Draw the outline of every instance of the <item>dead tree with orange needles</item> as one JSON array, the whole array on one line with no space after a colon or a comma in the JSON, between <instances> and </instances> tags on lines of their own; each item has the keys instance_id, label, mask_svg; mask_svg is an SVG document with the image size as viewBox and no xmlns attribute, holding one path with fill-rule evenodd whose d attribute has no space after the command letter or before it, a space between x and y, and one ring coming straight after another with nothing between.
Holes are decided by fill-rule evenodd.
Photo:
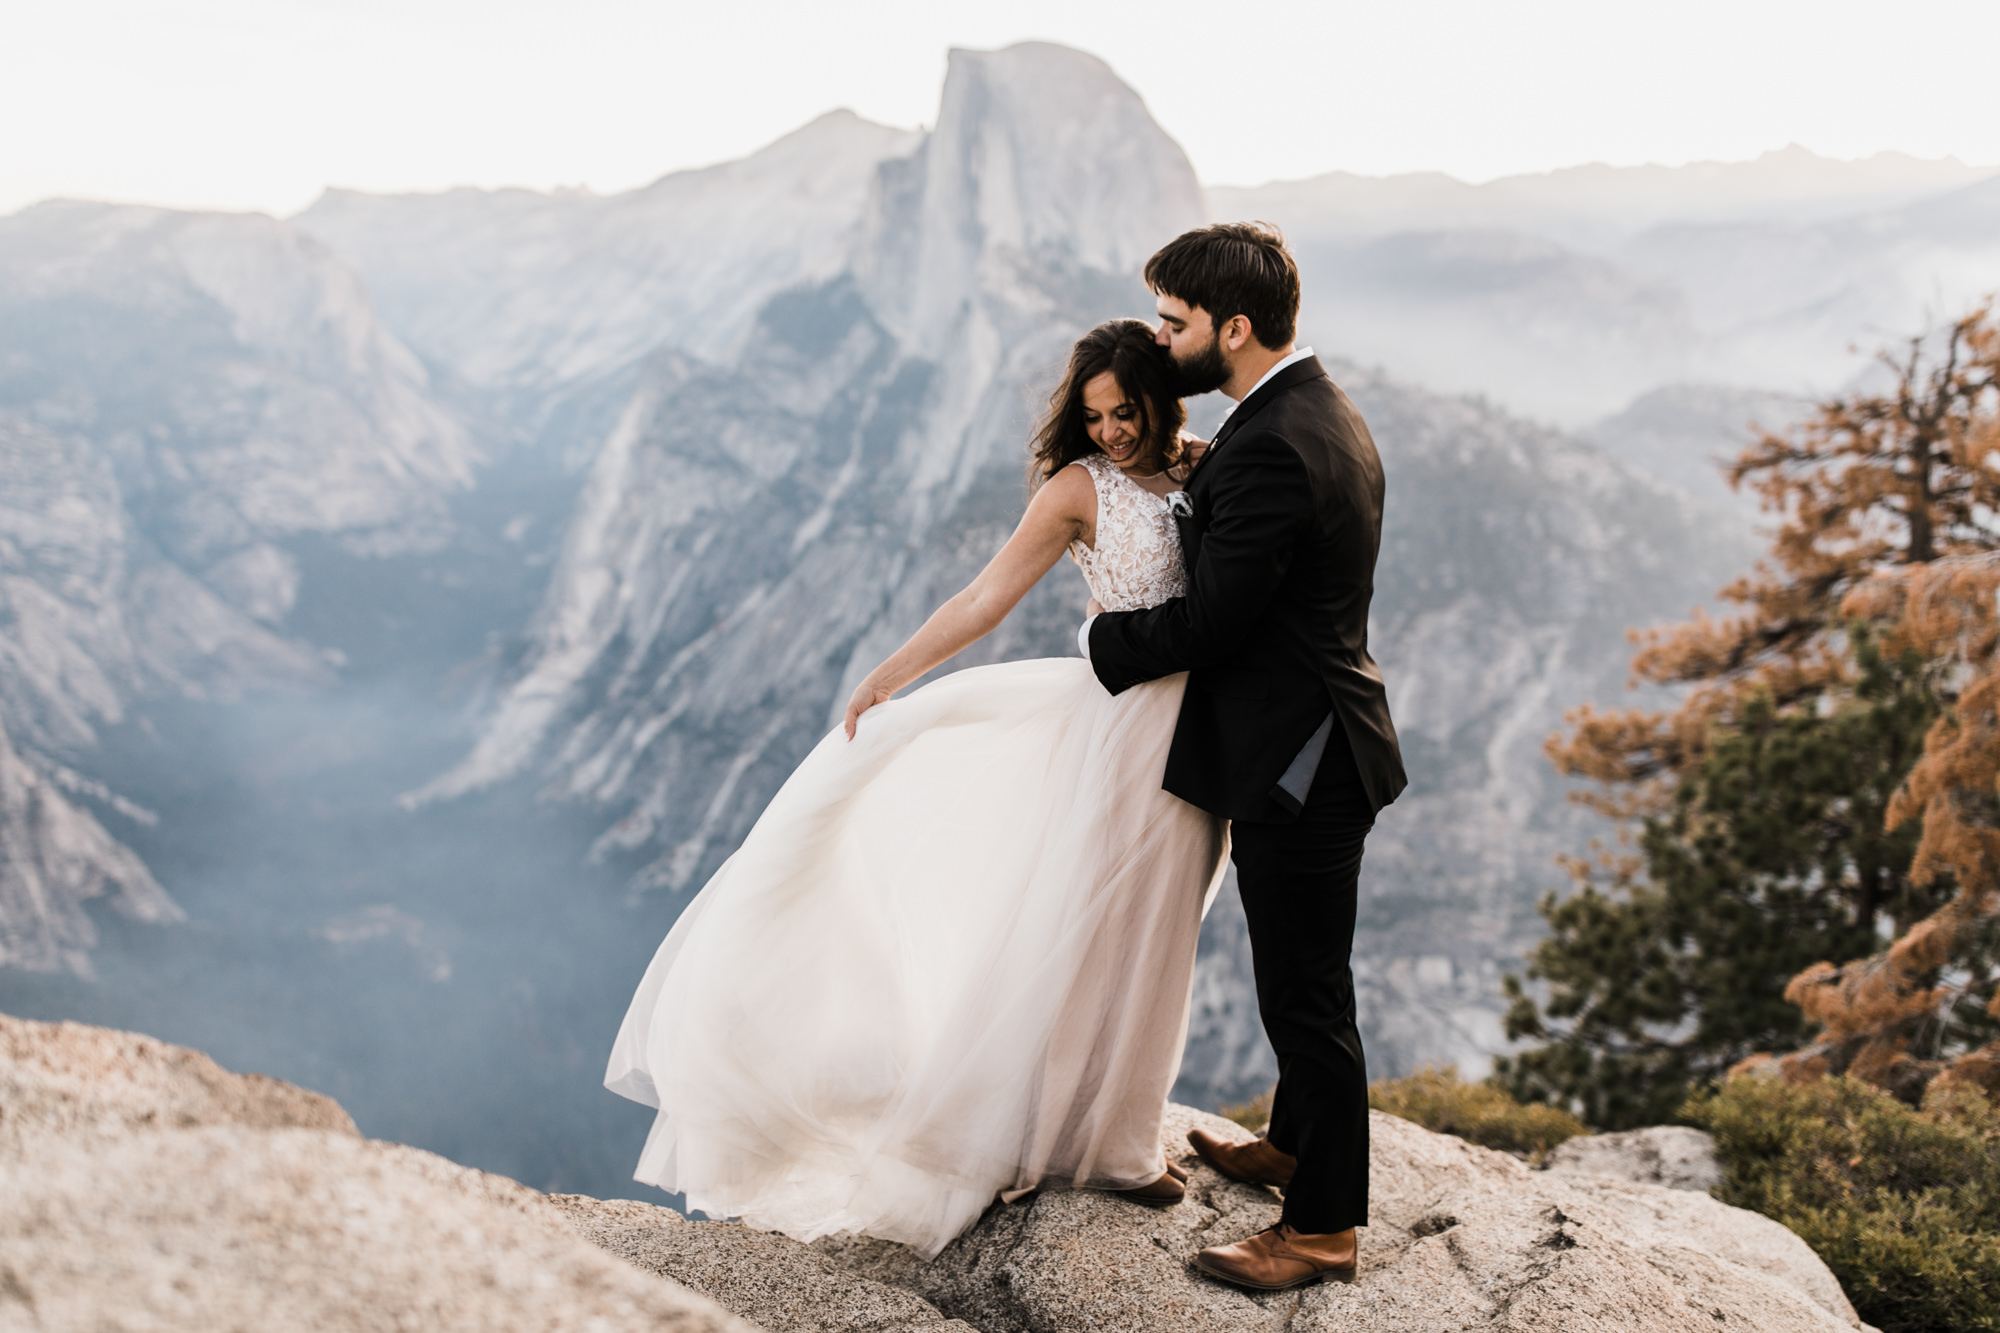
<instances>
[{"instance_id":1,"label":"dead tree with orange needles","mask_svg":"<svg viewBox=\"0 0 2000 1333\"><path fill-rule=\"evenodd\" d=\"M1542 903L1552 933L1530 958L1527 976L1546 985L1541 1001L1510 976L1509 1036L1540 1042L1501 1062L1499 1076L1517 1095L1567 1103L1601 1126L1651 1122L1668 1116L1689 1091L1753 1052L1796 1049L1825 1018L1785 1002L1786 981L1815 961L1838 965L1874 955L1886 938L1902 938L1953 896L1952 874L1911 873L1929 809L1888 811L1967 669L1916 633L1893 632L1849 599L1887 574L2000 547L2000 472L1994 468L1993 423L2000 418L2000 332L1990 304L1883 357L1892 387L1829 400L1795 430L1764 434L1731 465L1732 483L1753 488L1776 523L1769 561L1721 593L1735 613L1640 635L1634 676L1685 690L1680 706L1667 712L1578 710L1548 750L1561 772L1595 783L1578 797L1620 822L1622 847L1572 866L1580 892Z\"/></svg>"},{"instance_id":2,"label":"dead tree with orange needles","mask_svg":"<svg viewBox=\"0 0 2000 1333\"><path fill-rule=\"evenodd\" d=\"M1954 884L1955 895L1876 954L1838 966L1824 960L1793 978L1784 995L1822 1028L1818 1042L1779 1061L1780 1070L1794 1081L1840 1072L1867 1080L1915 1103L1934 1080L1974 1085L1990 1096L2000 1095L2000 860L2000 613L2000 554L1945 558L1858 589L1846 609L1889 624L1893 636L1914 651L1957 667L1955 698L1929 731L1922 756L1887 811L1889 825L1920 823L1922 831L1909 875L1919 884ZM1988 457L2000 462L2000 428Z\"/></svg>"}]
</instances>

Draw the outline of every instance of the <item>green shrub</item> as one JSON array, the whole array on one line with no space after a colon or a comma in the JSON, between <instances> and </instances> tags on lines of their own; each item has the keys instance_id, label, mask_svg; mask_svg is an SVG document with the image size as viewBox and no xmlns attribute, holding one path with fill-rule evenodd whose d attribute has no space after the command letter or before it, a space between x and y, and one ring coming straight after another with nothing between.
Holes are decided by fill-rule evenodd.
<instances>
[{"instance_id":1,"label":"green shrub","mask_svg":"<svg viewBox=\"0 0 2000 1333\"><path fill-rule=\"evenodd\" d=\"M1416 1123L1434 1131L1455 1135L1476 1144L1538 1161L1562 1141L1591 1132L1570 1112L1544 1104L1521 1104L1493 1082L1468 1083L1461 1080L1455 1067L1425 1068L1405 1078L1379 1081L1369 1086L1370 1107Z\"/></svg>"},{"instance_id":2,"label":"green shrub","mask_svg":"<svg viewBox=\"0 0 2000 1333\"><path fill-rule=\"evenodd\" d=\"M1832 1078L1797 1087L1769 1078L1739 1077L1690 1101L1682 1114L1716 1136L1725 1175L1717 1197L1774 1218L1804 1238L1838 1277L1862 1318L1887 1333L2000 1332L2000 1113L1977 1091L1934 1089L1920 1111L1856 1079Z\"/></svg>"},{"instance_id":3,"label":"green shrub","mask_svg":"<svg viewBox=\"0 0 2000 1333\"><path fill-rule=\"evenodd\" d=\"M1370 1107L1412 1121L1434 1131L1451 1134L1483 1146L1538 1160L1565 1139L1588 1133L1587 1127L1566 1111L1538 1104L1522 1105L1493 1083L1463 1083L1454 1067L1424 1069L1406 1078L1376 1081L1369 1089ZM1245 1104L1221 1107L1220 1114L1255 1132L1268 1125L1273 1093L1265 1092Z\"/></svg>"},{"instance_id":4,"label":"green shrub","mask_svg":"<svg viewBox=\"0 0 2000 1333\"><path fill-rule=\"evenodd\" d=\"M1275 1088L1255 1096L1248 1102L1220 1107L1218 1113L1222 1116L1253 1132L1262 1132L1269 1124Z\"/></svg>"}]
</instances>

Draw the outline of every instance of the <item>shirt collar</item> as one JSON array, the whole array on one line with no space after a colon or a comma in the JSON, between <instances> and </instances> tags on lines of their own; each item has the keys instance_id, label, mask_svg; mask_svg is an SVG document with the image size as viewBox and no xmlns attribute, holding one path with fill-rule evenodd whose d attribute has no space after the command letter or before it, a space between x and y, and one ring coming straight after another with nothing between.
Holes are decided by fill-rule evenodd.
<instances>
[{"instance_id":1,"label":"shirt collar","mask_svg":"<svg viewBox=\"0 0 2000 1333\"><path fill-rule=\"evenodd\" d=\"M1279 373L1290 366L1313 356L1315 352L1311 346L1298 348L1275 364L1254 384L1241 402L1247 402L1254 394ZM1229 415L1233 416L1236 409L1241 407L1242 403L1238 402Z\"/></svg>"}]
</instances>

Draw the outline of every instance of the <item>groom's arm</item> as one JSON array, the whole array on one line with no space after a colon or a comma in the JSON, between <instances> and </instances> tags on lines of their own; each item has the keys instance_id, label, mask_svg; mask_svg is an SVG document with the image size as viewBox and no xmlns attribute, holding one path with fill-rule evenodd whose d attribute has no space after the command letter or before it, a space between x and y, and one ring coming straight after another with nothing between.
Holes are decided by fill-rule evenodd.
<instances>
[{"instance_id":1,"label":"groom's arm","mask_svg":"<svg viewBox=\"0 0 2000 1333\"><path fill-rule=\"evenodd\" d=\"M1089 625L1088 656L1099 679L1113 695L1144 681L1209 664L1232 655L1266 611L1283 580L1302 536L1310 529L1314 508L1309 478L1295 450L1270 432L1248 432L1232 438L1211 466L1218 468L1204 499L1209 517L1185 596L1142 611L1100 613Z\"/></svg>"}]
</instances>

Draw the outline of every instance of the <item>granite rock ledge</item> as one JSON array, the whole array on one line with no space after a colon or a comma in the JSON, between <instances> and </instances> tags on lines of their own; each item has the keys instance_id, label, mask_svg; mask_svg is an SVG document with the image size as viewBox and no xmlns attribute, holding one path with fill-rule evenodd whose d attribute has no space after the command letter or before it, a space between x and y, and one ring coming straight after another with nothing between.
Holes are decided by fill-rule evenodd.
<instances>
[{"instance_id":1,"label":"granite rock ledge","mask_svg":"<svg viewBox=\"0 0 2000 1333\"><path fill-rule=\"evenodd\" d=\"M1280 1203L1273 1191L1226 1181L1185 1152L1185 1132L1197 1124L1230 1136L1242 1132L1218 1117L1172 1106L1163 1132L1171 1150L1192 1170L1188 1200L1160 1212L1092 1193L1047 1194L994 1210L928 1265L904 1248L873 1241L827 1240L814 1246L851 1269L915 1292L986 1333L1055 1333L1059 1330L1211 1330L1250 1333L1420 1333L1480 1329L1576 1333L1742 1330L1829 1333L1863 1328L1831 1274L1803 1241L1776 1222L1688 1191L1612 1178L1557 1175L1377 1112L1372 1115L1372 1226L1363 1233L1360 1280L1256 1298L1198 1277L1188 1262L1199 1247L1238 1240L1276 1221Z\"/></svg>"},{"instance_id":2,"label":"granite rock ledge","mask_svg":"<svg viewBox=\"0 0 2000 1333\"><path fill-rule=\"evenodd\" d=\"M1192 1168L1188 1200L1159 1212L1092 1192L1051 1192L994 1208L932 1262L889 1243L837 1237L810 1246L728 1222L696 1222L644 1203L546 1195L405 1146L362 1139L335 1102L273 1080L227 1073L200 1054L129 1033L0 1018L0 1325L49 1329L92 1327L540 1330L669 1330L673 1333L1145 1333L1192 1330L1303 1333L1439 1333L1443 1330L1832 1333L1864 1329L1826 1267L1785 1227L1694 1191L1599 1174L1546 1171L1378 1113L1373 1119L1373 1224L1364 1234L1360 1281L1256 1298L1199 1277L1188 1262L1199 1247L1243 1238L1277 1218L1276 1194L1221 1179L1185 1152L1185 1131L1198 1124L1230 1134L1227 1121L1171 1106L1164 1132L1171 1151Z\"/></svg>"},{"instance_id":3,"label":"granite rock ledge","mask_svg":"<svg viewBox=\"0 0 2000 1333\"><path fill-rule=\"evenodd\" d=\"M698 1294L624 1263L580 1238L538 1192L406 1146L363 1139L336 1102L276 1080L225 1072L206 1056L142 1036L68 1023L44 1024L0 1016L0 1328L37 1330L148 1329L232 1333L289 1327L339 1333L415 1328L483 1333L624 1333L756 1333L755 1327Z\"/></svg>"}]
</instances>

